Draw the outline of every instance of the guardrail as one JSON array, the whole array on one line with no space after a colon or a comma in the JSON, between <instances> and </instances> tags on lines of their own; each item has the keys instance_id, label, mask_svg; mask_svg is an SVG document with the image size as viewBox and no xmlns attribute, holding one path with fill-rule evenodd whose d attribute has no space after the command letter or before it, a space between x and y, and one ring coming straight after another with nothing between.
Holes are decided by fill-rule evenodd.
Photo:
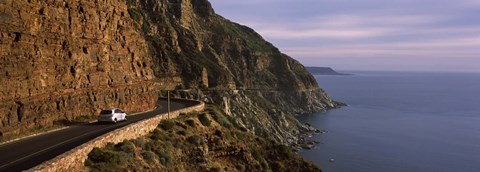
<instances>
[{"instance_id":1,"label":"guardrail","mask_svg":"<svg viewBox=\"0 0 480 172\"><path fill-rule=\"evenodd\" d=\"M94 147L103 147L107 145L107 143L114 143L114 144L122 142L126 140L134 139L139 137L144 136L155 129L162 120L167 119L167 113L162 113L164 114L159 114L154 117L136 122L117 129L113 131L100 136L81 145L52 159L41 164L28 170L29 171L49 172L64 171L78 171L84 168L84 163L88 156L88 155ZM170 118L174 118L178 117L182 113L187 113L196 111L200 111L204 110L205 106L204 102L181 99L174 99L186 102L190 107L177 110L170 112Z\"/></svg>"}]
</instances>

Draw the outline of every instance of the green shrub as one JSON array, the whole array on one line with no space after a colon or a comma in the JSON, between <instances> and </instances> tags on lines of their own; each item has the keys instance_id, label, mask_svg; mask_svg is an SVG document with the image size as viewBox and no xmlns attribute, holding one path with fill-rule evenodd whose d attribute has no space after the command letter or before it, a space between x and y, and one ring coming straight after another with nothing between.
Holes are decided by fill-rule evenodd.
<instances>
[{"instance_id":1,"label":"green shrub","mask_svg":"<svg viewBox=\"0 0 480 172\"><path fill-rule=\"evenodd\" d=\"M157 155L159 160L164 164L166 164L172 162L173 159L169 152L173 147L173 146L170 142L158 141L151 141L153 142L148 142L145 146L145 150L143 151L150 151L156 154Z\"/></svg>"},{"instance_id":2,"label":"green shrub","mask_svg":"<svg viewBox=\"0 0 480 172\"><path fill-rule=\"evenodd\" d=\"M136 156L132 153L118 152L115 152L118 158L117 163L116 161L116 165L123 165L130 164L134 164L136 161L134 156ZM121 166L118 167L122 168Z\"/></svg>"},{"instance_id":3,"label":"green shrub","mask_svg":"<svg viewBox=\"0 0 480 172\"><path fill-rule=\"evenodd\" d=\"M149 151L145 151L141 153L141 154L143 158L146 162L151 163L155 161L157 158L158 160L158 156L153 152Z\"/></svg>"},{"instance_id":4,"label":"green shrub","mask_svg":"<svg viewBox=\"0 0 480 172\"><path fill-rule=\"evenodd\" d=\"M152 151L156 149L156 144L155 146L154 142L150 141L152 142L148 142L146 143L144 148L143 149L143 150L148 151Z\"/></svg>"},{"instance_id":5,"label":"green shrub","mask_svg":"<svg viewBox=\"0 0 480 172\"><path fill-rule=\"evenodd\" d=\"M177 121L174 123L178 126L182 127L184 129L188 128L187 127L184 123Z\"/></svg>"},{"instance_id":6,"label":"green shrub","mask_svg":"<svg viewBox=\"0 0 480 172\"><path fill-rule=\"evenodd\" d=\"M177 134L185 136L186 135L186 131L184 130L179 130L181 131L177 131Z\"/></svg>"},{"instance_id":7,"label":"green shrub","mask_svg":"<svg viewBox=\"0 0 480 172\"><path fill-rule=\"evenodd\" d=\"M88 158L91 162L98 163L107 163L116 164L118 161L118 157L114 152L108 151L104 151L101 149L97 147L96 147L88 154Z\"/></svg>"},{"instance_id":8,"label":"green shrub","mask_svg":"<svg viewBox=\"0 0 480 172\"><path fill-rule=\"evenodd\" d=\"M203 114L205 113L201 114L198 116L198 117L200 121L203 126L209 126L211 125L211 121L208 117L207 114Z\"/></svg>"},{"instance_id":9,"label":"green shrub","mask_svg":"<svg viewBox=\"0 0 480 172\"><path fill-rule=\"evenodd\" d=\"M211 115L214 120L222 126L228 128L232 128L232 126L233 126L223 114L223 113L216 112L215 110L208 110L211 111Z\"/></svg>"},{"instance_id":10,"label":"green shrub","mask_svg":"<svg viewBox=\"0 0 480 172\"><path fill-rule=\"evenodd\" d=\"M83 165L88 167L89 166L93 166L94 164L91 160L87 158L84 163L85 164Z\"/></svg>"},{"instance_id":11,"label":"green shrub","mask_svg":"<svg viewBox=\"0 0 480 172\"><path fill-rule=\"evenodd\" d=\"M261 166L263 169L267 169L269 168L268 163L265 159L260 152L254 149L249 150L253 153L252 154L253 158L257 160L261 165Z\"/></svg>"},{"instance_id":12,"label":"green shrub","mask_svg":"<svg viewBox=\"0 0 480 172\"><path fill-rule=\"evenodd\" d=\"M171 155L169 155L171 154L165 151L161 151L157 153L157 154L159 158L161 163L165 165L171 163L173 159Z\"/></svg>"},{"instance_id":13,"label":"green shrub","mask_svg":"<svg viewBox=\"0 0 480 172\"><path fill-rule=\"evenodd\" d=\"M171 120L163 120L163 122L162 120L158 126L159 127L165 130L169 130L173 128L175 126L175 122Z\"/></svg>"},{"instance_id":14,"label":"green shrub","mask_svg":"<svg viewBox=\"0 0 480 172\"><path fill-rule=\"evenodd\" d=\"M271 165L271 170L274 171L285 171L285 168L283 164L275 161L276 162L273 162L269 165Z\"/></svg>"},{"instance_id":15,"label":"green shrub","mask_svg":"<svg viewBox=\"0 0 480 172\"><path fill-rule=\"evenodd\" d=\"M131 153L135 152L135 145L130 141L126 141L122 142L116 145L117 150L122 151L126 153Z\"/></svg>"},{"instance_id":16,"label":"green shrub","mask_svg":"<svg viewBox=\"0 0 480 172\"><path fill-rule=\"evenodd\" d=\"M197 135L194 135L187 138L187 140L188 142L197 146L202 145L203 143L203 139L202 137Z\"/></svg>"},{"instance_id":17,"label":"green shrub","mask_svg":"<svg viewBox=\"0 0 480 172\"><path fill-rule=\"evenodd\" d=\"M233 127L233 125L228 121L224 119L221 120L217 122L219 123L219 124L224 127L229 129Z\"/></svg>"},{"instance_id":18,"label":"green shrub","mask_svg":"<svg viewBox=\"0 0 480 172\"><path fill-rule=\"evenodd\" d=\"M237 130L235 132L236 138L240 140L244 140L245 138L245 134Z\"/></svg>"},{"instance_id":19,"label":"green shrub","mask_svg":"<svg viewBox=\"0 0 480 172\"><path fill-rule=\"evenodd\" d=\"M161 131L157 129L155 129L152 133L150 137L152 140L161 140L159 139L163 138L163 134L162 131Z\"/></svg>"},{"instance_id":20,"label":"green shrub","mask_svg":"<svg viewBox=\"0 0 480 172\"><path fill-rule=\"evenodd\" d=\"M217 122L221 125L227 128L229 128L234 127L242 130L243 131L241 126L237 123L237 121L234 117L227 115L222 111L217 108L214 108L208 111L212 111L218 119ZM246 132L246 129L245 130Z\"/></svg>"},{"instance_id":21,"label":"green shrub","mask_svg":"<svg viewBox=\"0 0 480 172\"><path fill-rule=\"evenodd\" d=\"M106 150L111 150L115 149L115 144L111 142L107 143L107 145L103 148Z\"/></svg>"},{"instance_id":22,"label":"green shrub","mask_svg":"<svg viewBox=\"0 0 480 172\"><path fill-rule=\"evenodd\" d=\"M292 149L292 148L289 147L284 145L278 145L274 146L274 150L275 148L276 150L277 151L279 155L277 156L282 157L289 159L291 159L292 158L294 153Z\"/></svg>"},{"instance_id":23,"label":"green shrub","mask_svg":"<svg viewBox=\"0 0 480 172\"><path fill-rule=\"evenodd\" d=\"M136 145L136 146L142 148L143 149L145 147L146 141L143 137L141 137L136 139L132 142Z\"/></svg>"},{"instance_id":24,"label":"green shrub","mask_svg":"<svg viewBox=\"0 0 480 172\"><path fill-rule=\"evenodd\" d=\"M126 2L127 5L130 6L134 5L134 0L124 0L122 1Z\"/></svg>"},{"instance_id":25,"label":"green shrub","mask_svg":"<svg viewBox=\"0 0 480 172\"><path fill-rule=\"evenodd\" d=\"M149 33L151 28L151 26L149 22L143 22L141 28L143 33ZM152 38L148 38L152 36L147 35L145 35L148 37L146 39L148 40Z\"/></svg>"},{"instance_id":26,"label":"green shrub","mask_svg":"<svg viewBox=\"0 0 480 172\"><path fill-rule=\"evenodd\" d=\"M128 12L130 16L135 22L139 22L142 17L142 16L141 12L137 9L133 7L129 8L128 7Z\"/></svg>"},{"instance_id":27,"label":"green shrub","mask_svg":"<svg viewBox=\"0 0 480 172\"><path fill-rule=\"evenodd\" d=\"M191 119L189 119L185 121L186 124L192 127L196 127L195 121Z\"/></svg>"}]
</instances>

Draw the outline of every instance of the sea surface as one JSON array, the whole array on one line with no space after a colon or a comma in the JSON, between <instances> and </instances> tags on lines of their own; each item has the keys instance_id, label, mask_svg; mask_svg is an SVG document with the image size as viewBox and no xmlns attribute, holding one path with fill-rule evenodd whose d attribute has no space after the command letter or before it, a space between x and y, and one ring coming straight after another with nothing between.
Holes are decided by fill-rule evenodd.
<instances>
[{"instance_id":1,"label":"sea surface","mask_svg":"<svg viewBox=\"0 0 480 172\"><path fill-rule=\"evenodd\" d=\"M315 76L320 86L328 92L333 99L348 104L347 107L309 115L297 117L302 122L307 122L318 128L328 130L328 133L315 136L311 138L322 142L314 150L303 150L299 152L303 157L316 163L326 172L480 172L480 73L405 72L346 72L355 74L348 76ZM328 161L334 159L333 163Z\"/></svg>"}]
</instances>

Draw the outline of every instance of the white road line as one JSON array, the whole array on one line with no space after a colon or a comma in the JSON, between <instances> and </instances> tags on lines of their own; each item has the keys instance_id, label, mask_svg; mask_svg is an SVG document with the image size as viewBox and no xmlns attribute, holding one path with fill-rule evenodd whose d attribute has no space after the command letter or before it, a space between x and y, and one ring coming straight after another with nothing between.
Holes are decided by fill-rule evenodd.
<instances>
[{"instance_id":1,"label":"white road line","mask_svg":"<svg viewBox=\"0 0 480 172\"><path fill-rule=\"evenodd\" d=\"M55 148L56 147L71 141L84 136L96 131L91 131L93 132L86 133L76 137L68 139L68 140L61 142L49 147L39 151L16 160L8 163L4 165L0 166L0 170L1 169L7 166L12 164L23 160L39 154L51 149ZM109 129L108 127L107 129Z\"/></svg>"}]
</instances>

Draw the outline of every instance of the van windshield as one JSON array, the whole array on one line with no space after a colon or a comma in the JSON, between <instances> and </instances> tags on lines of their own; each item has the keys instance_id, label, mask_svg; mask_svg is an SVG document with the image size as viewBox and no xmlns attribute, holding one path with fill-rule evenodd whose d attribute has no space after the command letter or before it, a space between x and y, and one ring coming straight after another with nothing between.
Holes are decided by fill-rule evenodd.
<instances>
[{"instance_id":1,"label":"van windshield","mask_svg":"<svg viewBox=\"0 0 480 172\"><path fill-rule=\"evenodd\" d=\"M112 114L112 111L110 110L103 110L99 113L102 114Z\"/></svg>"}]
</instances>

